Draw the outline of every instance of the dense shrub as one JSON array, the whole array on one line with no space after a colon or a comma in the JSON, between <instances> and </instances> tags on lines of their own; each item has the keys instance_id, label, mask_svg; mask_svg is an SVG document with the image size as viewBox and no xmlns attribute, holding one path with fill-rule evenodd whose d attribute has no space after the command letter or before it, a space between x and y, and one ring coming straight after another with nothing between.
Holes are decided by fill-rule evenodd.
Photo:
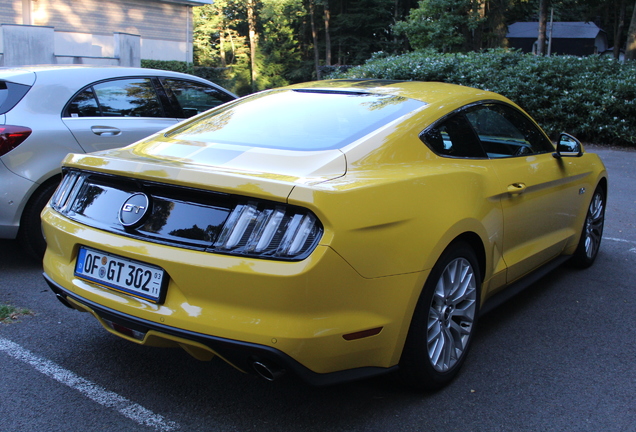
<instances>
[{"instance_id":1,"label":"dense shrub","mask_svg":"<svg viewBox=\"0 0 636 432\"><path fill-rule=\"evenodd\" d=\"M195 66L191 63L180 61L145 60L144 60L141 61L141 67L185 73L203 78L213 82L228 90L233 91L236 84L233 79L231 79L227 68L222 68L199 66Z\"/></svg>"},{"instance_id":2,"label":"dense shrub","mask_svg":"<svg viewBox=\"0 0 636 432\"><path fill-rule=\"evenodd\" d=\"M608 57L594 56L586 57L562 56L540 57L515 51L493 50L482 53L454 54L442 54L430 52L416 52L398 56L386 56L380 53L361 66L355 67L336 76L350 78L371 78L405 80L438 81L459 84L497 92L513 100L529 113L553 137L562 131L567 131L588 142L603 144L636 146L636 62L621 64Z\"/></svg>"}]
</instances>

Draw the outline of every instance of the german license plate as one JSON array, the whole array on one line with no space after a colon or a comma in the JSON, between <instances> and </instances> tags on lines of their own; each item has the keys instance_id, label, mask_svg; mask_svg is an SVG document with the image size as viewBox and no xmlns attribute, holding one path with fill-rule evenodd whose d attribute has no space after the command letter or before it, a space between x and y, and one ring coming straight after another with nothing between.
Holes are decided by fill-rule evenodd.
<instances>
[{"instance_id":1,"label":"german license plate","mask_svg":"<svg viewBox=\"0 0 636 432\"><path fill-rule=\"evenodd\" d=\"M75 275L80 278L97 283L111 289L145 299L155 303L162 303L168 279L166 272L162 268L108 253L85 247L80 247L75 269Z\"/></svg>"}]
</instances>

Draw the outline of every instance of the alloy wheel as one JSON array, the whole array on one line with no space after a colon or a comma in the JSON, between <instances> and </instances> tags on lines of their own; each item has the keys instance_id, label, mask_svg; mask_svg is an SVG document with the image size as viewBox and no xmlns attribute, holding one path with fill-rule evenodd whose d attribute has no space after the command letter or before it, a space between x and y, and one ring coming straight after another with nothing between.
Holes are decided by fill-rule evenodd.
<instances>
[{"instance_id":1,"label":"alloy wheel","mask_svg":"<svg viewBox=\"0 0 636 432\"><path fill-rule=\"evenodd\" d=\"M448 371L457 363L464 353L472 333L476 310L477 282L473 268L468 260L460 257L453 260L444 269L436 285L429 312L427 335L427 347L429 358L434 369L440 372Z\"/></svg>"}]
</instances>

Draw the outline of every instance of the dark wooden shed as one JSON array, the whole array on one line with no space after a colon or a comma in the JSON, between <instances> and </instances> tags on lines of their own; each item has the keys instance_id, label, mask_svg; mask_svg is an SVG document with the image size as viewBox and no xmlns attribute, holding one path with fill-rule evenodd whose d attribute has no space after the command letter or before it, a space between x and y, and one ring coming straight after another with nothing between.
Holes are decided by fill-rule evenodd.
<instances>
[{"instance_id":1,"label":"dark wooden shed","mask_svg":"<svg viewBox=\"0 0 636 432\"><path fill-rule=\"evenodd\" d=\"M548 41L552 35L551 54L566 54L580 56L584 56L601 53L608 49L607 33L594 23L578 22L555 22L547 25L547 35ZM524 52L536 52L538 36L538 22L518 22L509 26L507 35L508 47L520 49Z\"/></svg>"}]
</instances>

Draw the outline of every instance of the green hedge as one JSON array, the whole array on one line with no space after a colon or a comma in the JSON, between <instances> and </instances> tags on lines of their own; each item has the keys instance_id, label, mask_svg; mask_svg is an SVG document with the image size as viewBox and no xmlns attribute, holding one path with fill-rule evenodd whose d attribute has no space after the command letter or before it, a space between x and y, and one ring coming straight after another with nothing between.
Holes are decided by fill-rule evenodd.
<instances>
[{"instance_id":1,"label":"green hedge","mask_svg":"<svg viewBox=\"0 0 636 432\"><path fill-rule=\"evenodd\" d=\"M213 82L228 90L233 91L233 87L235 86L234 80L230 77L230 72L228 68L219 68L211 67L195 66L191 63L180 61L143 60L141 60L141 67L178 72L189 74L203 78Z\"/></svg>"},{"instance_id":2,"label":"green hedge","mask_svg":"<svg viewBox=\"0 0 636 432\"><path fill-rule=\"evenodd\" d=\"M515 51L494 50L481 53L455 54L443 54L428 52L416 52L398 56L386 56L377 54L363 65L352 68L346 72L332 75L332 77L435 81L459 84L497 92L513 100L529 113L553 137L562 131L570 132L585 141L608 145L636 146L636 62L619 63L608 57L594 56L586 57L562 56L540 57Z\"/></svg>"}]
</instances>

